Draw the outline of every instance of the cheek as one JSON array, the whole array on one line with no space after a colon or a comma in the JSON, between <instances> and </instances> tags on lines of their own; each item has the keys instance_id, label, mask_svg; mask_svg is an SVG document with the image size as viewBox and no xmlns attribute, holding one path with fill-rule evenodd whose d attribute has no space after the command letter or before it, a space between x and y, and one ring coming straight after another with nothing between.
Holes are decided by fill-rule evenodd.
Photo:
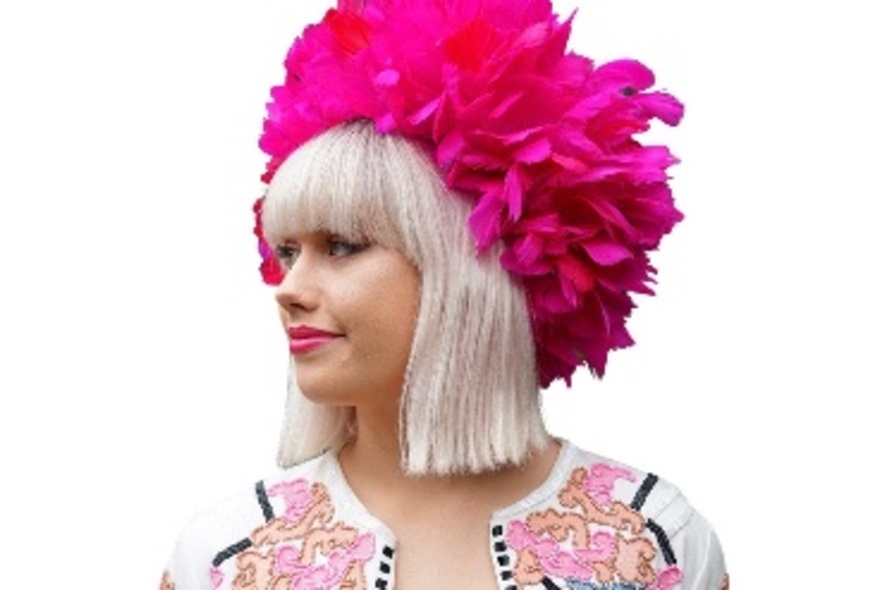
<instances>
[{"instance_id":1,"label":"cheek","mask_svg":"<svg viewBox=\"0 0 880 590\"><path fill-rule=\"evenodd\" d=\"M408 361L415 328L419 305L419 292L418 285L412 282L405 282L401 281L384 295L383 299L386 303L385 325L384 330L390 345L395 348L395 354L404 368Z\"/></svg>"},{"instance_id":2,"label":"cheek","mask_svg":"<svg viewBox=\"0 0 880 590\"><path fill-rule=\"evenodd\" d=\"M394 320L397 325L397 332L400 339L405 340L409 343L412 339L415 328L419 305L419 291L417 285L401 285L400 289L389 307L394 313Z\"/></svg>"},{"instance_id":3,"label":"cheek","mask_svg":"<svg viewBox=\"0 0 880 590\"><path fill-rule=\"evenodd\" d=\"M417 275L396 272L386 278L389 280L371 281L369 288L359 293L352 292L347 300L347 320L351 322L352 334L356 334L363 338L361 344L368 344L368 349L361 351L374 359L382 358L386 361L405 366L408 361L410 348L418 311L420 294Z\"/></svg>"},{"instance_id":4,"label":"cheek","mask_svg":"<svg viewBox=\"0 0 880 590\"><path fill-rule=\"evenodd\" d=\"M286 331L287 327L290 322L290 318L289 313L285 309L285 308L279 305L278 308L278 312L279 320L283 329Z\"/></svg>"},{"instance_id":5,"label":"cheek","mask_svg":"<svg viewBox=\"0 0 880 590\"><path fill-rule=\"evenodd\" d=\"M340 299L337 307L339 319L343 321L347 328L361 337L366 337L372 340L391 340L398 341L407 337L413 331L417 309L417 302L404 295L402 285L397 288L385 287L372 291L368 297L353 293L350 298Z\"/></svg>"}]
</instances>

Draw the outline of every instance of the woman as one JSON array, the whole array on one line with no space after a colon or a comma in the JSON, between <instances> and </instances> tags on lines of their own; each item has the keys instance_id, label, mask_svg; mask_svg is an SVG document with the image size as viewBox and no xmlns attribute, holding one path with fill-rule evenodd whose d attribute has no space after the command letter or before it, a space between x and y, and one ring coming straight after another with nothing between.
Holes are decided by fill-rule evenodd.
<instances>
[{"instance_id":1,"label":"woman","mask_svg":"<svg viewBox=\"0 0 880 590\"><path fill-rule=\"evenodd\" d=\"M710 526L670 483L549 436L541 419L539 388L585 364L601 375L608 350L632 343L624 324L632 306L628 292L648 289L648 253L680 217L671 202L664 171L674 160L664 148L643 147L631 138L653 117L676 123L682 108L671 96L647 92L651 72L633 61L600 67L564 51L569 29L543 0L478 2L377 0L343 3L297 40L287 58L288 80L274 92L261 145L270 155L266 195L256 206L265 280L277 286L277 302L291 352L291 380L278 462L288 469L196 518L182 533L162 583L165 588L356 589L718 589L727 586L722 552Z\"/></svg>"}]
</instances>

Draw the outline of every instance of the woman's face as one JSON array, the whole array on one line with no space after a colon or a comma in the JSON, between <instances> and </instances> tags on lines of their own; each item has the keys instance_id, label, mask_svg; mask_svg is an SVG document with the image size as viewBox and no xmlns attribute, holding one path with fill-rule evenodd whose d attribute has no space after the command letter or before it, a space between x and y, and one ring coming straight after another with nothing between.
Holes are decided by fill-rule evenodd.
<instances>
[{"instance_id":1,"label":"woman's face","mask_svg":"<svg viewBox=\"0 0 880 590\"><path fill-rule=\"evenodd\" d=\"M276 293L280 314L296 367L296 376L299 387L305 396L315 402L335 405L396 404L401 392L419 305L420 277L416 268L399 252L380 246L349 241L325 232L310 232L293 236L276 248L278 258L288 270Z\"/></svg>"}]
</instances>

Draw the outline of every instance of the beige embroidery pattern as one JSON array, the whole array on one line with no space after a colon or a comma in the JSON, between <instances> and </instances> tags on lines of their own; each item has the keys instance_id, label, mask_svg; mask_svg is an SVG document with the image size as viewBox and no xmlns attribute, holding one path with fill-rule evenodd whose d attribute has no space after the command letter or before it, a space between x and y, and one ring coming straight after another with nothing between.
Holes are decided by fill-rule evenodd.
<instances>
[{"instance_id":1,"label":"beige embroidery pattern","mask_svg":"<svg viewBox=\"0 0 880 590\"><path fill-rule=\"evenodd\" d=\"M582 467L573 470L566 484L558 495L559 504L566 510L561 512L553 508L529 514L524 521L513 521L508 528L507 543L516 553L513 578L524 588L545 588L544 581L548 577L563 588L577 589L617 583L630 584L636 590L671 590L681 582L681 572L675 565L657 572L652 564L658 553L654 541L645 534L646 524L643 516L626 504L611 498L615 480L623 478L632 480L634 476L627 470L596 463L589 470Z\"/></svg>"},{"instance_id":2,"label":"beige embroidery pattern","mask_svg":"<svg viewBox=\"0 0 880 590\"><path fill-rule=\"evenodd\" d=\"M355 528L341 522L334 522L335 510L326 487L320 483L311 483L300 479L275 485L267 491L269 496L282 496L286 505L285 514L269 521L250 535L252 546L235 556L230 589L238 590L368 590L364 568L375 552L375 539L373 534L362 534Z\"/></svg>"}]
</instances>

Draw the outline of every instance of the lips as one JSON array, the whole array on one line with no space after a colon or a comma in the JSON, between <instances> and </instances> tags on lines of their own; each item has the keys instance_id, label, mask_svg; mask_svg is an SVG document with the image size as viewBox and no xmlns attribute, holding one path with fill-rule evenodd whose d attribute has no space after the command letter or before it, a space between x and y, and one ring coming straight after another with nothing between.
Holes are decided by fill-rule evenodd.
<instances>
[{"instance_id":1,"label":"lips","mask_svg":"<svg viewBox=\"0 0 880 590\"><path fill-rule=\"evenodd\" d=\"M295 355L308 353L342 336L339 334L330 332L307 326L290 326L287 331L288 335L290 352Z\"/></svg>"}]
</instances>

